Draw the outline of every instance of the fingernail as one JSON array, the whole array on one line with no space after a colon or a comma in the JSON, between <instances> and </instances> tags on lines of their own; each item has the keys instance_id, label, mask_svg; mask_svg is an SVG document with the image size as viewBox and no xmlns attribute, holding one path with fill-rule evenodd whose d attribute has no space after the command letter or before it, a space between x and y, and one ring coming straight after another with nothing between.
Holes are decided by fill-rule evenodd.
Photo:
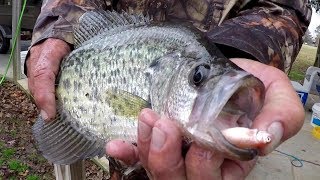
<instances>
[{"instance_id":1,"label":"fingernail","mask_svg":"<svg viewBox=\"0 0 320 180\"><path fill-rule=\"evenodd\" d=\"M109 154L113 154L118 151L119 151L119 150L118 146L114 143L113 142L109 142L108 144L107 142L106 148L106 152L109 156Z\"/></svg>"},{"instance_id":2,"label":"fingernail","mask_svg":"<svg viewBox=\"0 0 320 180\"><path fill-rule=\"evenodd\" d=\"M165 143L166 138L166 134L158 128L156 127L154 127L152 131L151 145L151 149L152 148L156 150L160 150L163 146Z\"/></svg>"},{"instance_id":3,"label":"fingernail","mask_svg":"<svg viewBox=\"0 0 320 180\"><path fill-rule=\"evenodd\" d=\"M147 122L151 122L152 123L156 121L160 118L158 114L153 111L149 109L143 109L140 114L139 119L141 121Z\"/></svg>"},{"instance_id":4,"label":"fingernail","mask_svg":"<svg viewBox=\"0 0 320 180\"><path fill-rule=\"evenodd\" d=\"M150 137L152 130L152 128L148 125L145 123L141 121L139 121L138 126L138 135L141 140L148 140Z\"/></svg>"},{"instance_id":5,"label":"fingernail","mask_svg":"<svg viewBox=\"0 0 320 180\"><path fill-rule=\"evenodd\" d=\"M40 113L41 117L45 120L48 120L48 114L43 110L41 110Z\"/></svg>"},{"instance_id":6,"label":"fingernail","mask_svg":"<svg viewBox=\"0 0 320 180\"><path fill-rule=\"evenodd\" d=\"M281 140L283 136L284 129L283 128L282 123L278 122L274 122L268 127L267 132L270 133L272 135L272 139L270 143L262 150L262 154L265 155L270 153L276 148L280 145Z\"/></svg>"}]
</instances>

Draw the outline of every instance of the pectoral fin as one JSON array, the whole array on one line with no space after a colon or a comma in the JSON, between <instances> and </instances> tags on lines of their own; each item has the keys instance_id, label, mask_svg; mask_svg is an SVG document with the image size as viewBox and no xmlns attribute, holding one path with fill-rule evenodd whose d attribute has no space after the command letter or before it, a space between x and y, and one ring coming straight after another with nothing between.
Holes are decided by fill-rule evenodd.
<instances>
[{"instance_id":1,"label":"pectoral fin","mask_svg":"<svg viewBox=\"0 0 320 180\"><path fill-rule=\"evenodd\" d=\"M120 90L115 91L113 90L107 90L105 99L113 111L115 115L122 116L130 118L136 118L142 109L151 107L150 102L149 102L142 98L129 92Z\"/></svg>"}]
</instances>

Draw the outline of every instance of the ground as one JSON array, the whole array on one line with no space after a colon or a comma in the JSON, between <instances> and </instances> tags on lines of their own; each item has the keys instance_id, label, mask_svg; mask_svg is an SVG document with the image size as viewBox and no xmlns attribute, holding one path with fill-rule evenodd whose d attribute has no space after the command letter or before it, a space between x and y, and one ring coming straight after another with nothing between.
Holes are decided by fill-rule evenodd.
<instances>
[{"instance_id":1,"label":"ground","mask_svg":"<svg viewBox=\"0 0 320 180\"><path fill-rule=\"evenodd\" d=\"M52 164L48 163L46 159L42 157L36 148L31 130L38 114L38 111L35 105L27 94L16 85L10 82L6 82L0 86L0 180L15 179L39 180L42 179L55 179L53 172L53 168ZM91 161L85 161L86 171L86 175L87 179L106 179L109 175Z\"/></svg>"},{"instance_id":2,"label":"ground","mask_svg":"<svg viewBox=\"0 0 320 180\"><path fill-rule=\"evenodd\" d=\"M289 76L291 80L298 81L302 82L303 79L306 71L309 66L313 66L315 59L316 55L317 47L315 47L307 45L303 45L295 61L294 62L290 73Z\"/></svg>"}]
</instances>

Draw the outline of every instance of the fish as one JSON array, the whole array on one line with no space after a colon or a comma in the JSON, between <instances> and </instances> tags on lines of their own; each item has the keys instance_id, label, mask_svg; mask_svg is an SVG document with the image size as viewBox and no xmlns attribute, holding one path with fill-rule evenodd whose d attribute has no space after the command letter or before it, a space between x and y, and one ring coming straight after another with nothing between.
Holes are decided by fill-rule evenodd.
<instances>
[{"instance_id":1,"label":"fish","mask_svg":"<svg viewBox=\"0 0 320 180\"><path fill-rule=\"evenodd\" d=\"M87 12L79 18L79 22L74 31L74 49L61 63L56 87L57 107L57 115L53 121L47 122L40 115L33 126L33 132L38 148L46 159L55 164L71 164L77 161L90 158L105 156L105 144L114 139L122 139L135 144L137 137L138 113L145 108L150 108L162 116L165 116L175 122L187 140L194 142L208 149L218 151L231 159L248 160L253 159L257 154L257 149L236 146L226 138L224 131L233 128L250 128L255 118L263 106L265 95L265 88L263 83L256 77L237 66L224 56L214 44L210 43L199 32L187 25L170 22L161 23L153 21L150 17L138 14L129 14L125 12L105 11L94 10Z\"/></svg>"}]
</instances>

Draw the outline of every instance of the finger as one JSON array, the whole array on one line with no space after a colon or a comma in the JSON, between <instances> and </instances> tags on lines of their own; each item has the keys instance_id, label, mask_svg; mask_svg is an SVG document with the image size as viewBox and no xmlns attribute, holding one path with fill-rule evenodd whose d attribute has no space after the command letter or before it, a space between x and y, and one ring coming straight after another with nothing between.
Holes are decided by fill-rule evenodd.
<instances>
[{"instance_id":1,"label":"finger","mask_svg":"<svg viewBox=\"0 0 320 180\"><path fill-rule=\"evenodd\" d=\"M132 165L139 161L138 152L138 151L137 147L130 143L122 140L113 140L109 142L108 142L106 146L106 153L110 156L117 159L122 161L123 162L128 165Z\"/></svg>"},{"instance_id":2,"label":"finger","mask_svg":"<svg viewBox=\"0 0 320 180\"><path fill-rule=\"evenodd\" d=\"M140 114L138 118L139 119L138 126L138 141L137 141L139 153L139 158L142 164L147 165L148 160L149 148L150 146L152 129L156 121L160 119L160 116L156 113L150 109L143 109Z\"/></svg>"},{"instance_id":3,"label":"finger","mask_svg":"<svg viewBox=\"0 0 320 180\"><path fill-rule=\"evenodd\" d=\"M32 54L27 62L28 66L30 67L28 73L28 78L29 80L28 85L37 105L41 110L41 115L43 119L47 120L53 118L56 112L55 105L54 85L55 79L55 74L52 68L57 69L59 67L52 67L50 57L49 59L40 52L35 51L33 55ZM42 51L42 50L36 47L37 51ZM41 54L35 54L39 52ZM55 65L58 66L60 65Z\"/></svg>"},{"instance_id":4,"label":"finger","mask_svg":"<svg viewBox=\"0 0 320 180\"><path fill-rule=\"evenodd\" d=\"M221 171L220 167L224 160L224 158L221 154L209 151L204 149L200 147L195 144L192 144L186 156L185 161L186 167L186 171L188 179L213 179L217 180L221 179Z\"/></svg>"},{"instance_id":5,"label":"finger","mask_svg":"<svg viewBox=\"0 0 320 180\"><path fill-rule=\"evenodd\" d=\"M264 155L268 154L278 147L282 142L291 137L295 134L301 129L303 122L303 117L299 117L305 113L297 114L295 112L291 112L291 110L298 112L300 110L294 107L291 108L285 107L289 105L284 103L280 102L278 103L270 103L264 106L260 114L256 118L253 124L253 128L258 128L256 129L264 130L271 134L272 134L272 141L268 145L261 148L259 154ZM279 108L284 108L280 111ZM296 117L292 117L293 114ZM269 115L272 114L272 116Z\"/></svg>"},{"instance_id":6,"label":"finger","mask_svg":"<svg viewBox=\"0 0 320 180\"><path fill-rule=\"evenodd\" d=\"M52 71L45 69L41 70L45 73L41 74L35 74L34 78L33 79L33 86L35 87L33 90L33 94L35 101L37 105L41 110L41 115L43 119L48 120L53 119L56 113L55 91L55 84L54 86L55 80L55 76L56 76Z\"/></svg>"},{"instance_id":7,"label":"finger","mask_svg":"<svg viewBox=\"0 0 320 180\"><path fill-rule=\"evenodd\" d=\"M61 40L55 39L48 39L42 43L35 46L30 50L30 56L27 61L28 73L28 85L37 105L41 110L41 114L43 118L47 120L51 119L55 116L56 112L55 95L55 78L58 72L59 68L60 62L65 55L70 52L70 48L68 44Z\"/></svg>"},{"instance_id":8,"label":"finger","mask_svg":"<svg viewBox=\"0 0 320 180\"><path fill-rule=\"evenodd\" d=\"M268 86L265 102L265 104L253 123L253 127L260 130L264 130L273 135L272 140L267 146L260 149L260 155L264 155L269 153L273 151L279 144L296 134L301 128L303 124L304 118L304 109L301 102L291 84L289 80L278 80L280 81L273 80L275 81Z\"/></svg>"},{"instance_id":9,"label":"finger","mask_svg":"<svg viewBox=\"0 0 320 180\"><path fill-rule=\"evenodd\" d=\"M264 155L269 153L273 151L280 143L296 134L301 128L303 124L304 116L304 110L302 105L286 74L279 70L273 67L262 64L258 62L251 61L240 59L231 60L245 70L251 73L263 81L266 87L266 92L265 103L260 113L256 118L253 124L253 128L266 131L272 135L272 142L266 146L260 149L260 155Z\"/></svg>"},{"instance_id":10,"label":"finger","mask_svg":"<svg viewBox=\"0 0 320 180\"><path fill-rule=\"evenodd\" d=\"M241 180L246 178L253 168L257 160L257 158L254 159L249 161L235 161L226 159L221 166L221 173L222 179L231 180Z\"/></svg>"},{"instance_id":11,"label":"finger","mask_svg":"<svg viewBox=\"0 0 320 180\"><path fill-rule=\"evenodd\" d=\"M267 88L275 81L273 80L286 79L287 79L286 75L280 70L274 67L252 60L241 58L231 58L230 60L238 66L248 72L252 74L261 80Z\"/></svg>"},{"instance_id":12,"label":"finger","mask_svg":"<svg viewBox=\"0 0 320 180\"><path fill-rule=\"evenodd\" d=\"M296 93L296 92L292 86L290 81L285 73L276 68L259 63L243 59L233 59L234 62L241 67L256 76L263 81L266 87L266 95L264 108L262 109L262 113L267 113L259 118L263 117L261 121L263 121L270 125L272 121L278 121L277 118L283 125L285 130L284 135L284 140L292 136L299 130L303 123L304 115L304 110L299 98ZM270 115L278 117L270 119ZM267 116L268 112L270 114Z\"/></svg>"},{"instance_id":13,"label":"finger","mask_svg":"<svg viewBox=\"0 0 320 180\"><path fill-rule=\"evenodd\" d=\"M182 143L182 137L180 132L178 128L175 123L165 118L161 118L160 120L156 122L152 130L152 132L147 167L151 174L154 179L185 179L185 172L184 161L181 153Z\"/></svg>"}]
</instances>

